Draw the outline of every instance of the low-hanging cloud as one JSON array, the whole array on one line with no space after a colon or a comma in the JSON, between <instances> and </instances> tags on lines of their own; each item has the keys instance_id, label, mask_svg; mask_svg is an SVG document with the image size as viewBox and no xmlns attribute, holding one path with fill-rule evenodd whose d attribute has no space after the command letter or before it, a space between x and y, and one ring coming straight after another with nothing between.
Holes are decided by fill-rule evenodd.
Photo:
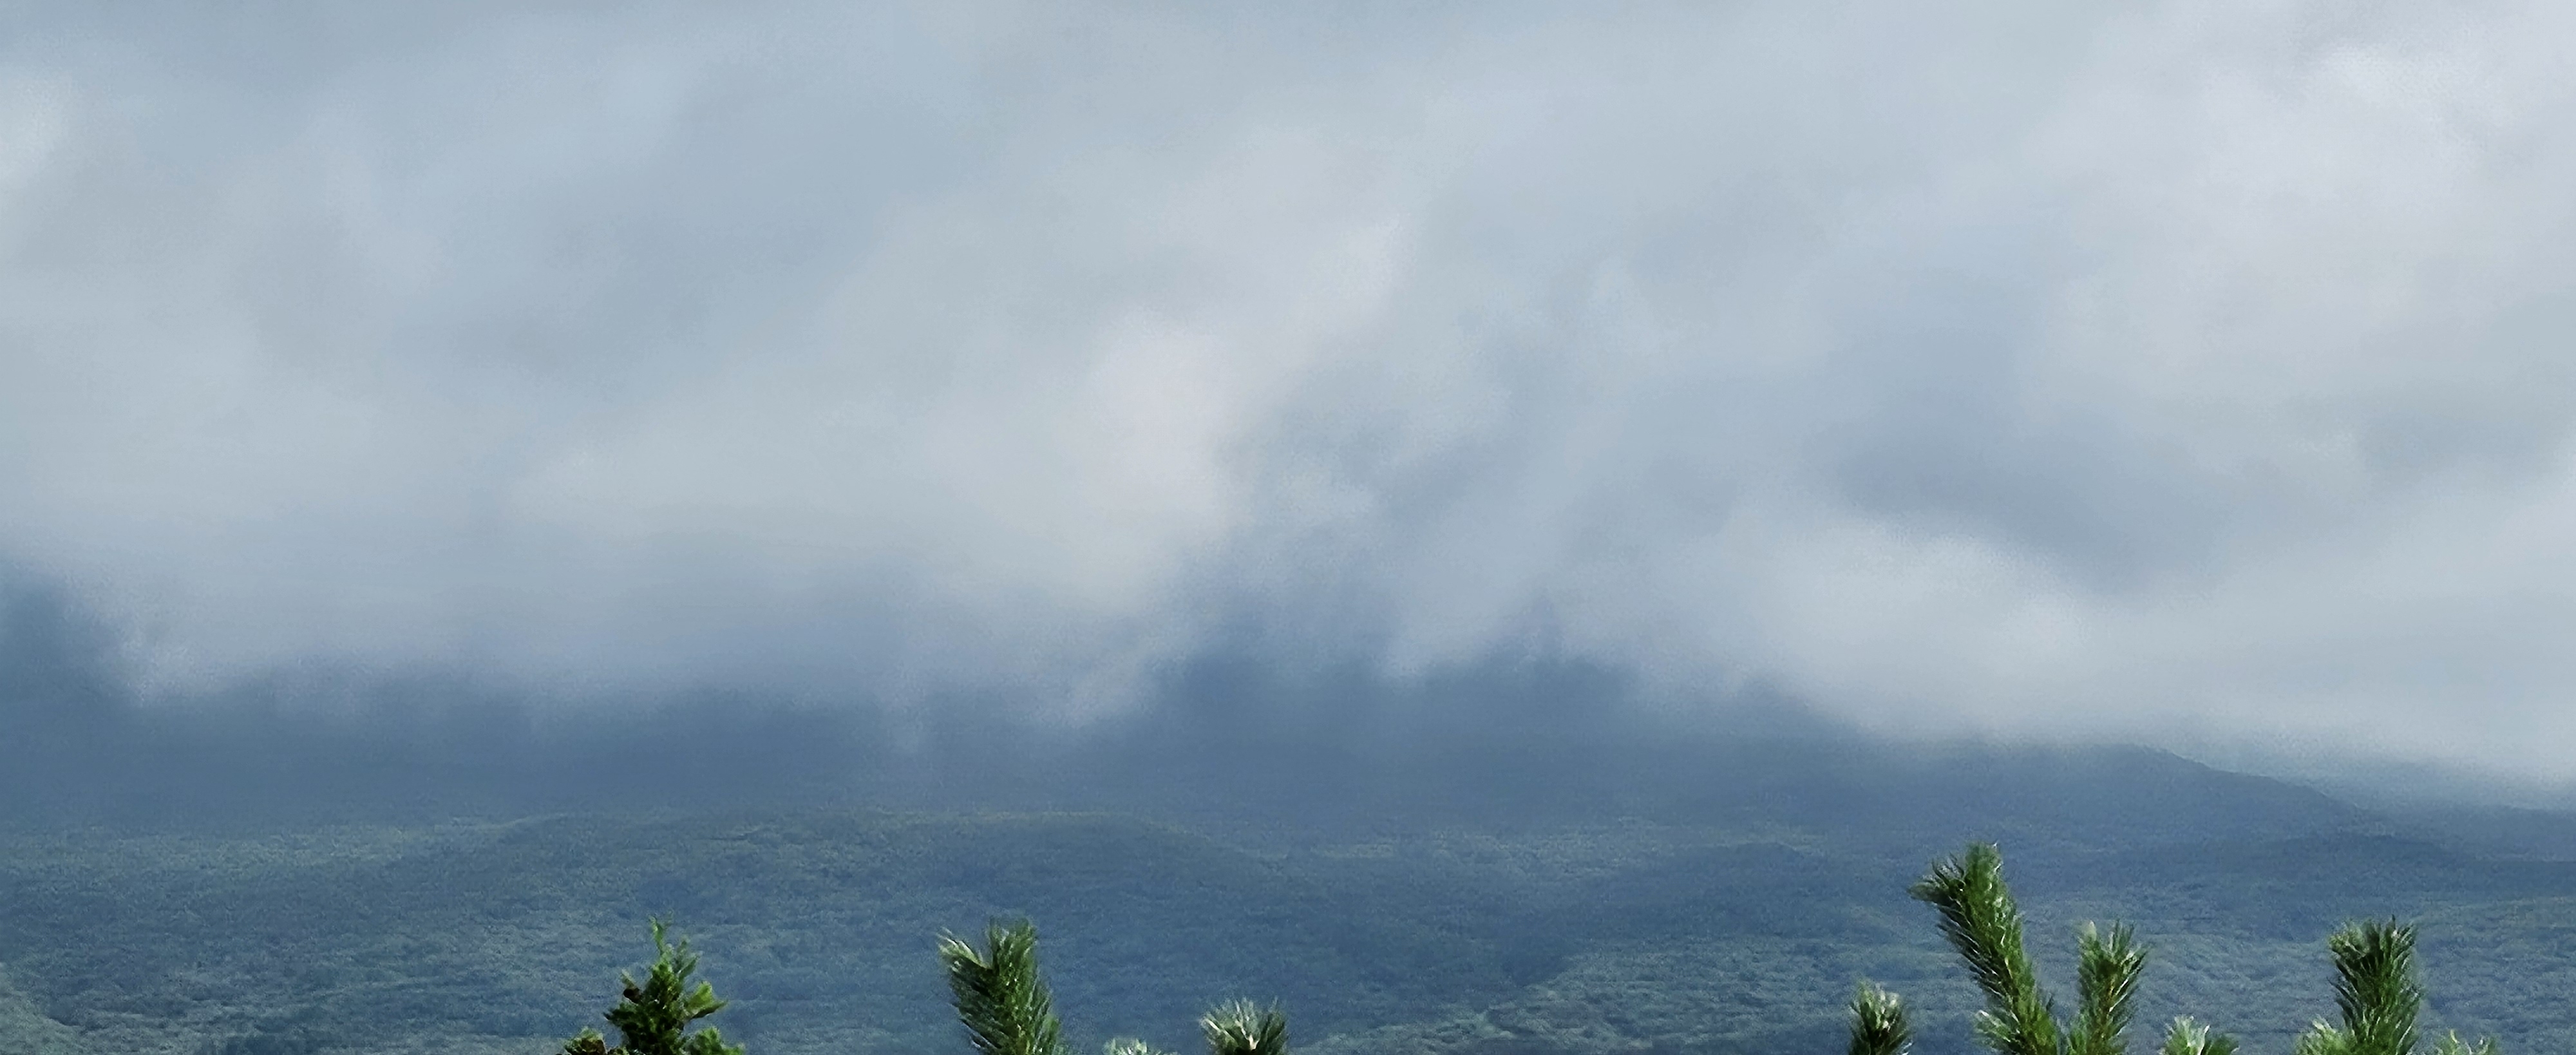
<instances>
[{"instance_id":1,"label":"low-hanging cloud","mask_svg":"<svg viewBox=\"0 0 2576 1055\"><path fill-rule=\"evenodd\" d=\"M18 9L0 54L0 554L59 578L132 633L131 660L154 684L188 690L290 665L464 669L578 692L729 682L901 701L951 691L1018 693L1078 712L1115 707L1138 678L1217 643L1422 672L1539 642L1677 686L1758 681L1882 727L2321 743L2564 777L2576 678L2576 356L2570 356L2576 94L2563 7L2175 3L1950 11L1836 3L1323 11L1240 5L601 5L585 8Z\"/></svg>"}]
</instances>

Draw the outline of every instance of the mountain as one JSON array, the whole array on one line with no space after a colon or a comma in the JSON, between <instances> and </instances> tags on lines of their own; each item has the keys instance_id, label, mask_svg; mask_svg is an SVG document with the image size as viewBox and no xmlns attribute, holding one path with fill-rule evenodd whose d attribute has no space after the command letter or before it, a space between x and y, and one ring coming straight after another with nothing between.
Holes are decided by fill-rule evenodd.
<instances>
[{"instance_id":1,"label":"mountain","mask_svg":"<svg viewBox=\"0 0 2576 1055\"><path fill-rule=\"evenodd\" d=\"M706 953L705 974L737 1002L716 1021L758 1053L959 1051L931 953L932 937L1001 915L1032 916L1076 1047L1127 1034L1188 1051L1193 1017L1210 1001L1238 995L1282 1000L1304 1048L1445 1055L1826 1050L1840 1044L1839 1004L1860 976L1891 984L1917 1003L1925 1055L1965 1053L1972 997L1904 886L1931 858L1976 837L2001 840L2033 918L2032 945L2063 994L2078 919L2131 918L2156 951L2141 1022L2186 1009L2271 1048L2329 1005L2319 942L2345 916L2394 913L2425 918L2437 1022L2501 1032L2513 1046L2576 1041L2576 1015L2537 995L2558 973L2549 941L2576 897L2576 865L2483 856L2309 791L2135 748L2050 751L1783 737L1770 742L1671 742L1609 770L1574 749L1564 765L1525 757L1511 774L1457 764L1346 769L1335 810L1293 811L1300 788L1185 796L1193 776L1068 784L1050 797L1088 811L912 810L779 803L413 823L281 823L255 827L23 827L0 838L0 956L32 1009L0 1020L18 1048L251 1055L337 1051L542 1053L608 1006L617 968L643 959L645 919L667 916ZM1520 775L1545 792L1498 804L1471 792Z\"/></svg>"},{"instance_id":2,"label":"mountain","mask_svg":"<svg viewBox=\"0 0 2576 1055\"><path fill-rule=\"evenodd\" d=\"M37 1005L4 977L0 977L0 1049L19 1055L91 1055L95 1050L79 1033L44 1015Z\"/></svg>"}]
</instances>

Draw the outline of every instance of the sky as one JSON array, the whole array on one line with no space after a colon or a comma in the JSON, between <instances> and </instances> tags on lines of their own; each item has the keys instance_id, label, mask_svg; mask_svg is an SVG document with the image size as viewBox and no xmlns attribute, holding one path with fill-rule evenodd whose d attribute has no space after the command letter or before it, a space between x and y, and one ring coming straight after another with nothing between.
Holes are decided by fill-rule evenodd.
<instances>
[{"instance_id":1,"label":"sky","mask_svg":"<svg viewBox=\"0 0 2576 1055\"><path fill-rule=\"evenodd\" d=\"M1681 701L1763 687L1881 731L2338 752L2576 780L2576 262L2576 8L2548 3L1837 3L1016 4L5 5L0 36L0 567L65 591L114 629L137 683L180 702L288 671L456 672L572 700L728 685L912 707L974 693L1075 720L1129 708L1158 673L1217 649L1293 667L1359 662L1397 681L1535 652L1604 664Z\"/></svg>"}]
</instances>

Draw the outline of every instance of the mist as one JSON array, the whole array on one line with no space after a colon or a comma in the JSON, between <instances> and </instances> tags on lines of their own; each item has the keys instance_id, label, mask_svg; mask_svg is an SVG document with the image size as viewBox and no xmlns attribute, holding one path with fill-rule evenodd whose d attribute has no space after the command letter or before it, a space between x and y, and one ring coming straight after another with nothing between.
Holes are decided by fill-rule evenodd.
<instances>
[{"instance_id":1,"label":"mist","mask_svg":"<svg viewBox=\"0 0 2576 1055\"><path fill-rule=\"evenodd\" d=\"M1362 757L1426 709L1536 730L1819 727L1956 741L2151 743L2211 757L2364 758L2564 782L2575 622L2566 186L2576 184L2565 10L2531 3L2434 10L2314 4L2001 5L1970 14L1843 4L1273 11L1251 6L787 4L385 11L276 4L255 22L183 7L22 6L0 48L0 557L13 584L7 678L46 737L263 769L212 729L261 729L257 744L442 743L420 787L473 788L481 764L590 789L621 721L638 745L755 726L704 766L806 744L811 760L750 767L784 782L902 773L948 741L1158 728L1196 706Z\"/></svg>"}]
</instances>

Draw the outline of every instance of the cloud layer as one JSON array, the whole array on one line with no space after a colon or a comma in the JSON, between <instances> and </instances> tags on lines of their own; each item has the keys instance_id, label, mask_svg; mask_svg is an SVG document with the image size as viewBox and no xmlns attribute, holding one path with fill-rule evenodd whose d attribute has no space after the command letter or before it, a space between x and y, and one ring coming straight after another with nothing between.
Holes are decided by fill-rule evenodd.
<instances>
[{"instance_id":1,"label":"cloud layer","mask_svg":"<svg viewBox=\"0 0 2576 1055\"><path fill-rule=\"evenodd\" d=\"M2576 682L2576 296L2576 83L2561 6L2179 2L1945 12L1838 3L1272 10L1258 5L766 5L390 11L276 4L256 15L21 8L0 52L0 553L71 586L134 633L134 662L155 684L187 690L293 665L469 670L580 694L723 682L901 702L949 692L1013 693L1074 714L1118 707L1138 678L1216 645L1421 672L1536 646L1632 668L1669 689L1760 682L1885 728L2337 746L2566 778Z\"/></svg>"}]
</instances>

